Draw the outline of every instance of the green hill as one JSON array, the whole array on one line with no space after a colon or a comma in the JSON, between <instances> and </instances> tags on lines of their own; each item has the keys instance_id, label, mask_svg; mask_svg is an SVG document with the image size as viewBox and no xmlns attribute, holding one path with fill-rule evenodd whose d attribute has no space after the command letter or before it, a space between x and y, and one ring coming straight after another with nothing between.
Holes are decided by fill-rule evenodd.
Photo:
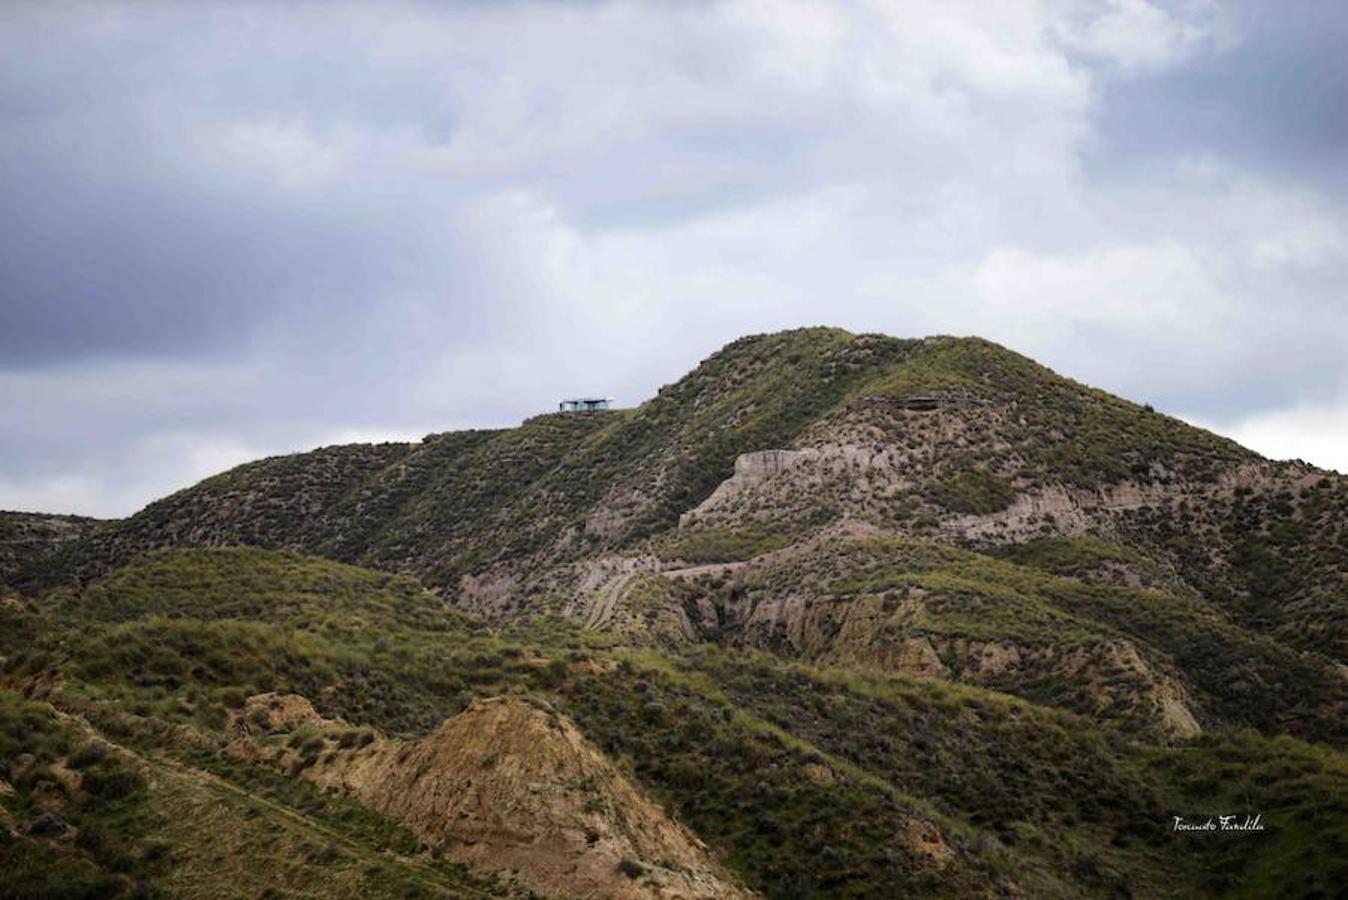
<instances>
[{"instance_id":1,"label":"green hill","mask_svg":"<svg viewBox=\"0 0 1348 900\"><path fill-rule=\"evenodd\" d=\"M675 653L640 648L551 619L498 631L451 609L412 580L301 556L250 549L162 551L79 594L59 591L37 606L4 611L0 755L10 761L0 868L14 875L9 896L108 896L152 889L168 896L240 896L237 868L220 846L245 848L313 896L414 896L427 889L465 897L513 890L418 847L402 825L309 785L303 771L377 734L418 738L477 698L517 693L566 716L714 850L736 879L770 896L994 895L1011 889L1033 896L1171 895L1212 890L1295 871L1278 889L1326 890L1344 876L1341 841L1348 759L1324 747L1242 731L1215 733L1177 746L985 689L911 677L815 668L768 654L701 645ZM239 752L238 717L253 696L272 692L307 696L330 726L282 728L257 740L294 756L284 775ZM1170 816L1248 809L1262 812L1275 831L1236 848L1223 838L1183 840L1170 833ZM47 809L80 835L72 842L26 832ZM200 817L191 832L173 828L174 818L190 810ZM76 788L63 773L82 773Z\"/></svg>"},{"instance_id":2,"label":"green hill","mask_svg":"<svg viewBox=\"0 0 1348 900\"><path fill-rule=\"evenodd\" d=\"M922 450L920 481L908 495L889 498L888 510L899 517L923 508L960 512L986 510L1024 490L1059 484L1092 489L1124 482L1150 484L1210 479L1255 456L1230 442L1059 376L1004 348L973 338L899 339L827 329L808 329L737 340L636 409L579 415L545 414L512 429L431 435L418 444L350 445L247 464L173 495L106 529L56 562L31 566L17 579L31 591L62 575L86 580L157 546L246 544L296 550L413 574L452 593L462 577L503 565L531 569L567 557L633 546L648 536L669 531L732 473L736 457L749 451L840 441ZM834 497L806 507L782 510L813 523L839 513ZM941 404L935 415L906 414L903 403L928 394Z\"/></svg>"},{"instance_id":3,"label":"green hill","mask_svg":"<svg viewBox=\"0 0 1348 900\"><path fill-rule=\"evenodd\" d=\"M593 861L527 857L519 878L482 869L468 848L532 825L478 822L422 848L436 830L400 803L366 806L370 761L432 758L487 697L528 698L572 744L557 756L589 769L555 800L574 840L621 857L619 884L633 896L675 896L675 884L703 883L709 896L1026 896L1328 896L1345 880L1344 749L1348 744L1348 479L1298 463L1272 463L1216 435L1072 381L998 345L974 338L903 339L811 328L736 340L636 409L537 416L512 429L434 434L417 443L333 447L244 464L111 523L5 515L0 663L11 793L0 793L0 871L24 873L20 896L57 896L69 870L71 897L144 890L171 896L254 896L268 889L319 896L462 895L538 891L549 865L594 872ZM237 877L208 839L179 840L167 823L187 809L205 817L227 847L265 846L277 875ZM1269 827L1258 834L1176 834L1172 817L1262 812ZM113 749L92 762L131 788L106 802L69 774L86 742ZM594 784L628 797L627 779L662 812L639 830L611 817ZM97 846L30 829L48 806ZM671 869L684 827L707 844L706 855ZM501 721L537 727L523 705ZM637 833L665 835L665 855Z\"/></svg>"}]
</instances>

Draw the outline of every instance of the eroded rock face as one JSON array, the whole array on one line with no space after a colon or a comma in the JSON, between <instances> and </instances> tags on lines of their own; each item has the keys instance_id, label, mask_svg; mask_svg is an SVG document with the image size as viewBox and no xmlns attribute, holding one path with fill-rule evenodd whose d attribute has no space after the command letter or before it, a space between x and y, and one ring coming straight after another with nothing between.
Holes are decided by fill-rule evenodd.
<instances>
[{"instance_id":1,"label":"eroded rock face","mask_svg":"<svg viewBox=\"0 0 1348 900\"><path fill-rule=\"evenodd\" d=\"M950 862L954 854L943 838L940 831L933 823L919 819L910 819L900 835L900 844L914 858L929 868L941 870Z\"/></svg>"},{"instance_id":2,"label":"eroded rock face","mask_svg":"<svg viewBox=\"0 0 1348 900\"><path fill-rule=\"evenodd\" d=\"M795 467L806 455L804 451L784 449L770 449L742 454L737 457L734 466L735 475L746 481L754 481L763 479Z\"/></svg>"},{"instance_id":3,"label":"eroded rock face","mask_svg":"<svg viewBox=\"0 0 1348 900\"><path fill-rule=\"evenodd\" d=\"M366 805L403 822L423 840L470 866L494 870L517 870L525 883L537 891L590 897L635 898L731 898L752 896L721 871L699 839L676 823L584 738L571 721L518 698L477 701L425 739L409 742L379 739L365 748L334 752L303 772L312 781L350 793Z\"/></svg>"},{"instance_id":4,"label":"eroded rock face","mask_svg":"<svg viewBox=\"0 0 1348 900\"><path fill-rule=\"evenodd\" d=\"M739 645L782 651L825 665L909 675L971 684L1012 693L1028 690L1045 678L1057 680L1072 691L1071 709L1108 718L1130 718L1170 737L1184 739L1201 733L1191 696L1169 670L1149 663L1130 640L1102 640L1067 646L1051 640L986 639L945 633L927 624L929 604L941 598L921 588L849 596L813 595L798 584L779 591L747 591L724 606L725 620L720 624L727 640Z\"/></svg>"},{"instance_id":5,"label":"eroded rock face","mask_svg":"<svg viewBox=\"0 0 1348 900\"><path fill-rule=\"evenodd\" d=\"M839 501L843 509L853 513L868 511L872 498L888 495L905 482L907 454L895 448L841 443L823 443L799 449L772 449L745 453L736 458L733 474L699 505L680 517L680 528L701 524L733 527L766 514L770 518L783 513L789 513L806 498L815 497Z\"/></svg>"},{"instance_id":6,"label":"eroded rock face","mask_svg":"<svg viewBox=\"0 0 1348 900\"><path fill-rule=\"evenodd\" d=\"M732 476L718 486L714 492L695 509L680 516L681 527L695 521L700 515L705 515L731 503L735 498L768 480L783 473L800 467L805 461L819 455L815 450L771 449L740 454L736 459Z\"/></svg>"},{"instance_id":7,"label":"eroded rock face","mask_svg":"<svg viewBox=\"0 0 1348 900\"><path fill-rule=\"evenodd\" d=\"M249 696L241 713L237 714L236 720L266 731L292 731L305 725L321 726L328 723L318 713L307 698L297 694L284 694L271 692Z\"/></svg>"},{"instance_id":8,"label":"eroded rock face","mask_svg":"<svg viewBox=\"0 0 1348 900\"><path fill-rule=\"evenodd\" d=\"M1003 643L989 642L983 645L978 657L976 672L981 677L994 677L1017 667L1021 664L1021 655L1017 646L1012 643Z\"/></svg>"},{"instance_id":9,"label":"eroded rock face","mask_svg":"<svg viewBox=\"0 0 1348 900\"><path fill-rule=\"evenodd\" d=\"M1178 682L1149 664L1131 641L1117 640L1089 652L1083 649L1048 657L1055 666L1055 672L1082 685L1103 710L1127 700L1140 703L1159 732L1173 738L1189 738L1200 734L1202 730L1191 710L1192 701L1187 692ZM1130 689L1121 693L1111 686L1110 673L1120 673L1130 678Z\"/></svg>"},{"instance_id":10,"label":"eroded rock face","mask_svg":"<svg viewBox=\"0 0 1348 900\"><path fill-rule=\"evenodd\" d=\"M1202 733L1202 729L1190 709L1183 693L1173 689L1158 696L1157 703L1160 712L1161 722L1165 730L1174 737L1183 738L1194 737Z\"/></svg>"},{"instance_id":11,"label":"eroded rock face","mask_svg":"<svg viewBox=\"0 0 1348 900\"><path fill-rule=\"evenodd\" d=\"M885 671L895 671L927 678L947 679L950 673L929 638L921 635L902 638L891 643L875 645L871 648L866 661L859 658L855 661Z\"/></svg>"}]
</instances>

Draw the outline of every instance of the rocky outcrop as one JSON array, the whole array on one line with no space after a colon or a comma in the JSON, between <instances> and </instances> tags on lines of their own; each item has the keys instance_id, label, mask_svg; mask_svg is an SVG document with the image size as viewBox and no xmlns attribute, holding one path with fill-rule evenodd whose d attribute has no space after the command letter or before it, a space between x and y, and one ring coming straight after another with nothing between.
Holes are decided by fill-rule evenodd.
<instances>
[{"instance_id":1,"label":"rocky outcrop","mask_svg":"<svg viewBox=\"0 0 1348 900\"><path fill-rule=\"evenodd\" d=\"M894 670L926 677L944 677L949 673L929 640L924 637L906 637L896 643L892 666Z\"/></svg>"},{"instance_id":2,"label":"rocky outcrop","mask_svg":"<svg viewBox=\"0 0 1348 900\"><path fill-rule=\"evenodd\" d=\"M804 451L784 449L771 449L742 454L737 457L734 466L734 475L744 481L753 482L762 480L793 468L798 465L809 455Z\"/></svg>"},{"instance_id":3,"label":"rocky outcrop","mask_svg":"<svg viewBox=\"0 0 1348 900\"><path fill-rule=\"evenodd\" d=\"M939 829L933 823L920 819L910 819L900 834L899 843L909 855L925 867L938 870L943 868L953 859L954 853L944 839Z\"/></svg>"},{"instance_id":4,"label":"rocky outcrop","mask_svg":"<svg viewBox=\"0 0 1348 900\"><path fill-rule=\"evenodd\" d=\"M527 885L540 892L629 900L751 897L721 870L700 840L673 820L584 737L570 720L518 698L499 698L476 702L424 739L412 742L378 739L364 748L332 751L304 771L304 776L324 786L349 793L364 804L406 824L422 841L477 869L514 870Z\"/></svg>"},{"instance_id":5,"label":"rocky outcrop","mask_svg":"<svg viewBox=\"0 0 1348 900\"><path fill-rule=\"evenodd\" d=\"M269 692L248 697L242 710L233 714L237 730L247 730L246 726L251 726L266 732L291 731L306 725L321 726L339 724L322 718L307 698L297 694L284 694Z\"/></svg>"},{"instance_id":6,"label":"rocky outcrop","mask_svg":"<svg viewBox=\"0 0 1348 900\"><path fill-rule=\"evenodd\" d=\"M1055 534L1080 535L1108 523L1114 515L1144 508L1160 508L1186 501L1197 502L1213 499L1228 499L1237 491L1261 492L1279 489L1307 490L1326 478L1324 472L1283 464L1256 462L1233 466L1211 481L1137 484L1127 481L1090 490L1053 485L1020 494L1006 509L990 514L953 516L942 524L943 529L966 538L1004 542L1018 542L1042 535L1041 527L1048 522Z\"/></svg>"},{"instance_id":7,"label":"rocky outcrop","mask_svg":"<svg viewBox=\"0 0 1348 900\"><path fill-rule=\"evenodd\" d=\"M819 496L842 501L843 510L859 513L869 509L875 499L888 496L905 483L907 453L902 448L829 442L798 449L770 449L742 454L736 458L733 475L720 484L701 504L680 517L680 528L702 524L731 525L764 516L770 519L799 512L798 507L809 497Z\"/></svg>"},{"instance_id":8,"label":"rocky outcrop","mask_svg":"<svg viewBox=\"0 0 1348 900\"><path fill-rule=\"evenodd\" d=\"M1160 733L1172 738L1185 739L1199 735L1202 730L1193 712L1193 701L1180 683L1144 659L1134 644L1127 640L1114 640L1103 644L1056 652L1051 648L1037 650L1034 662L1070 684L1076 685L1094 704L1098 712L1107 713L1117 708L1133 708Z\"/></svg>"},{"instance_id":9,"label":"rocky outcrop","mask_svg":"<svg viewBox=\"0 0 1348 900\"><path fill-rule=\"evenodd\" d=\"M699 516L728 504L737 496L770 479L802 466L805 462L818 456L819 450L770 449L741 454L736 458L732 476L720 484L712 494L695 509L685 513L680 518L680 526L684 527L698 520Z\"/></svg>"},{"instance_id":10,"label":"rocky outcrop","mask_svg":"<svg viewBox=\"0 0 1348 900\"><path fill-rule=\"evenodd\" d=\"M1160 721L1164 731L1177 738L1195 737L1202 733L1202 729L1190 709L1186 694L1173 683L1169 683L1155 698L1160 717Z\"/></svg>"},{"instance_id":11,"label":"rocky outcrop","mask_svg":"<svg viewBox=\"0 0 1348 900\"><path fill-rule=\"evenodd\" d=\"M1132 721L1172 738L1188 738L1201 732L1190 694L1169 668L1150 663L1131 641L1103 634L1066 643L1045 635L995 638L963 634L942 623L952 598L915 586L875 593L838 596L822 590L807 566L770 590L730 590L715 616L721 639L733 644L782 652L821 664L959 682L1016 694L1036 696L1046 682L1062 683L1061 705L1082 713L1110 719ZM744 571L743 580L753 583L765 571L785 572L781 569L760 569L756 561ZM815 562L832 556L825 547Z\"/></svg>"}]
</instances>

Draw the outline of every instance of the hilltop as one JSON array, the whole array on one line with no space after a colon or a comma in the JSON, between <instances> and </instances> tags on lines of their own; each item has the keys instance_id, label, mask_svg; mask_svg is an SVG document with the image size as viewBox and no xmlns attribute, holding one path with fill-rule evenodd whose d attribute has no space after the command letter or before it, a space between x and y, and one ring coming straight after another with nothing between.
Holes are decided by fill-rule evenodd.
<instances>
[{"instance_id":1,"label":"hilltop","mask_svg":"<svg viewBox=\"0 0 1348 900\"><path fill-rule=\"evenodd\" d=\"M1259 459L1229 441L1058 376L1023 357L980 339L935 338L907 340L821 328L736 340L636 409L537 416L517 428L432 435L416 444L350 445L250 463L162 500L98 533L55 565L54 569L86 580L154 546L244 544L293 549L416 575L450 593L464 589L464 578L517 573L604 550L637 548L645 538L672 531L732 475L739 455L778 448L814 448L827 454L812 467L829 469L837 448L883 453L880 462L907 467L904 483L811 486L811 494L755 511L756 519L800 529L848 515L863 515L883 526L909 527L954 514L993 513L1055 487L1084 490L1213 481ZM36 564L17 580L41 586L54 568ZM697 521L725 521L730 510L716 502ZM909 411L915 397L935 402L931 410Z\"/></svg>"},{"instance_id":2,"label":"hilltop","mask_svg":"<svg viewBox=\"0 0 1348 900\"><path fill-rule=\"evenodd\" d=\"M1269 462L1225 439L1072 381L1004 348L975 338L898 339L822 328L736 340L637 409L538 416L513 429L435 434L418 443L335 447L244 465L151 505L128 520L94 526L24 563L14 582L30 593L59 582L83 584L155 547L245 545L297 551L417 577L460 609L498 621L556 614L662 645L710 640L763 647L805 658L997 684L1015 693L1186 732L1200 728L1205 717L1306 735L1336 736L1343 707L1341 667L1348 659L1348 600L1342 552L1348 539L1348 479L1298 464ZM979 554L915 569L929 544ZM1237 678L1237 664L1261 674ZM854 568L828 565L844 555Z\"/></svg>"},{"instance_id":3,"label":"hilltop","mask_svg":"<svg viewBox=\"0 0 1348 900\"><path fill-rule=\"evenodd\" d=\"M516 428L431 435L419 442L333 447L245 464L113 521L6 517L0 672L9 725L8 866L51 848L19 826L48 805L100 834L123 833L121 806L97 803L70 777L83 742L107 742L140 810L204 803L219 782L264 814L229 839L242 840L298 815L302 835L341 834L326 872L289 844L274 851L288 889L326 896L450 888L468 896L547 890L615 896L1167 896L1245 891L1246 896L1311 896L1345 880L1343 834L1348 781L1348 478L1298 463L1271 462L1217 435L1063 377L1014 352L978 338L905 339L810 328L736 340L635 409L535 416ZM137 877L183 897L181 870L229 883L205 852L151 824L115 839L128 864L67 841L68 865L129 888ZM1170 816L1262 810L1275 829L1247 843L1176 841ZM498 820L456 803L470 784L519 814ZM385 888L358 873L381 853L398 861ZM476 736L495 728L507 749L487 759ZM172 866L146 859L158 841L171 844Z\"/></svg>"}]
</instances>

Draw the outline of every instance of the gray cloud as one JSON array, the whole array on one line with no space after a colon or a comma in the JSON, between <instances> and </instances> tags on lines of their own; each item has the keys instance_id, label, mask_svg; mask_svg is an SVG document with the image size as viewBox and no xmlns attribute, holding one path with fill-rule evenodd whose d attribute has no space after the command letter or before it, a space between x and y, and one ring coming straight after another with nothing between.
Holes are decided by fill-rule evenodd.
<instances>
[{"instance_id":1,"label":"gray cloud","mask_svg":"<svg viewBox=\"0 0 1348 900\"><path fill-rule=\"evenodd\" d=\"M1143 168L1162 165L1180 153L1219 154L1246 165L1317 187L1329 180L1343 188L1348 166L1348 60L1340 48L1348 27L1348 7L1333 0L1304 0L1280 5L1252 1L1238 4L1240 39L1222 52L1201 54L1173 70L1139 78L1116 79L1106 86L1099 124L1103 139L1099 154L1093 160L1103 171L1117 165Z\"/></svg>"},{"instance_id":2,"label":"gray cloud","mask_svg":"<svg viewBox=\"0 0 1348 900\"><path fill-rule=\"evenodd\" d=\"M0 506L124 515L153 497L247 457L325 442L517 421L568 392L600 390L636 403L725 341L746 333L820 322L901 334L980 333L1034 355L1064 372L1280 448L1300 433L1327 464L1348 464L1348 436L1314 433L1318 410L1348 410L1348 370L1341 358L1348 237L1342 193L1344 18L1335 4L1233 7L1120 0L1023 5L877 1L834 6L802 3L596 4L9 4L0 13L0 358Z\"/></svg>"}]
</instances>

